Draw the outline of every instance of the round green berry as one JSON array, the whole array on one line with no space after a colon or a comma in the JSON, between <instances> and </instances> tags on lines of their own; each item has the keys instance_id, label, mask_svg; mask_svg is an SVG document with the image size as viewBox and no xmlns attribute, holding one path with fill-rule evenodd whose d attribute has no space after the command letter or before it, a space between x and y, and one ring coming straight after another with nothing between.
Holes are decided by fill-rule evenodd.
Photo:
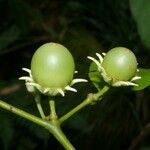
<instances>
[{"instance_id":1,"label":"round green berry","mask_svg":"<svg viewBox=\"0 0 150 150\"><path fill-rule=\"evenodd\" d=\"M40 85L45 88L62 88L68 85L72 81L75 69L74 59L73 58L71 54L68 50L67 48L60 44L56 43L46 43L37 49L32 58L31 65L31 73L33 77L33 80Z\"/></svg>"},{"instance_id":2,"label":"round green berry","mask_svg":"<svg viewBox=\"0 0 150 150\"><path fill-rule=\"evenodd\" d=\"M137 61L135 56L133 52L130 50L126 48L122 47L117 47L112 49L106 54L102 63L102 65L106 72L108 76L110 76L113 80L114 81L127 81L131 79L132 77L136 75L137 69Z\"/></svg>"}]
</instances>

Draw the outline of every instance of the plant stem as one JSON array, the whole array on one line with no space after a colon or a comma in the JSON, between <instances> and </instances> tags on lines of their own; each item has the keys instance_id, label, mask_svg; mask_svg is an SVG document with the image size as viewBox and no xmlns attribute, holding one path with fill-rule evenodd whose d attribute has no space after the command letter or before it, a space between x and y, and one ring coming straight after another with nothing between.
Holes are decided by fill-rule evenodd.
<instances>
[{"instance_id":1,"label":"plant stem","mask_svg":"<svg viewBox=\"0 0 150 150\"><path fill-rule=\"evenodd\" d=\"M89 94L85 100L78 105L73 109L59 119L60 124L62 124L62 123L73 115L80 110L86 106L90 104L91 104L96 101L105 93L109 90L109 87L108 86L104 86L102 90L101 90L95 94Z\"/></svg>"},{"instance_id":2,"label":"plant stem","mask_svg":"<svg viewBox=\"0 0 150 150\"><path fill-rule=\"evenodd\" d=\"M88 98L86 99L81 103L73 109L59 119L60 124L61 124L66 120L72 116L74 114L86 106L91 103L89 99L88 101Z\"/></svg>"},{"instance_id":3,"label":"plant stem","mask_svg":"<svg viewBox=\"0 0 150 150\"><path fill-rule=\"evenodd\" d=\"M103 95L108 91L110 87L106 85L102 88L104 89L102 89L98 92L95 94L95 98L97 99Z\"/></svg>"},{"instance_id":4,"label":"plant stem","mask_svg":"<svg viewBox=\"0 0 150 150\"><path fill-rule=\"evenodd\" d=\"M56 120L57 118L57 116L55 108L55 101L54 100L50 100L49 102L50 108L50 119L52 120Z\"/></svg>"},{"instance_id":5,"label":"plant stem","mask_svg":"<svg viewBox=\"0 0 150 150\"><path fill-rule=\"evenodd\" d=\"M54 135L54 136L61 144L66 150L75 150L74 146L72 145L63 132L60 127L60 125L58 121L59 120L55 121L57 120L53 120L52 124L54 125L54 131L53 129L54 132L49 131Z\"/></svg>"},{"instance_id":6,"label":"plant stem","mask_svg":"<svg viewBox=\"0 0 150 150\"><path fill-rule=\"evenodd\" d=\"M43 109L41 105L41 96L38 94L37 94L33 97L35 97L35 101L39 112L41 117L43 118L41 119L45 119L46 117L44 113Z\"/></svg>"},{"instance_id":7,"label":"plant stem","mask_svg":"<svg viewBox=\"0 0 150 150\"><path fill-rule=\"evenodd\" d=\"M37 104L38 109L42 118L42 119L24 111L13 106L7 103L0 100L0 107L9 111L35 123L43 127L49 131L62 145L66 150L76 150L67 138L61 129L60 125L66 120L72 116L74 114L89 104L91 104L99 99L104 93L108 91L109 87L107 86L105 86L102 90L95 94L89 94L85 100L84 101L69 112L63 116L62 116L58 121L57 116L55 109L55 102L52 100L49 101L50 107L51 112L50 117L52 117L50 121L46 120L45 121L45 117L41 104L40 100L40 95L36 95L35 99Z\"/></svg>"},{"instance_id":8,"label":"plant stem","mask_svg":"<svg viewBox=\"0 0 150 150\"><path fill-rule=\"evenodd\" d=\"M38 117L35 116L31 114L17 108L1 100L0 101L0 107L13 113L24 118L41 126L48 130L62 145L66 150L75 150L75 148L73 146L62 131L60 127L59 121L57 120L47 121Z\"/></svg>"},{"instance_id":9,"label":"plant stem","mask_svg":"<svg viewBox=\"0 0 150 150\"><path fill-rule=\"evenodd\" d=\"M31 114L26 112L11 105L1 100L0 101L0 107L4 109L8 110L8 111L18 115L19 116L20 116L28 120L30 120L30 121L35 123L41 126L45 127L46 123L47 122L43 121L44 120Z\"/></svg>"}]
</instances>

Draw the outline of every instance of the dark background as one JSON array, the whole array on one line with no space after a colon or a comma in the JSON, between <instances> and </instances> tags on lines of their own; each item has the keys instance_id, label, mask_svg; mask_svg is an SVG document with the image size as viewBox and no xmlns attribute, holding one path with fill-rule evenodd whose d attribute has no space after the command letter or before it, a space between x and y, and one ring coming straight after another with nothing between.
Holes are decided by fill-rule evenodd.
<instances>
[{"instance_id":1,"label":"dark background","mask_svg":"<svg viewBox=\"0 0 150 150\"><path fill-rule=\"evenodd\" d=\"M139 63L139 67L149 68L150 64L149 57L149 50L142 42L138 32L136 23L131 13L128 0L97 0L93 1L79 0L71 0L69 1L63 0L0 0L0 95L1 99L15 106L34 114L38 115L37 109L32 96L28 94L25 88L24 82L17 79L25 73L20 68L25 67L30 68L30 60L35 50L42 44L48 42L56 42L64 44L71 52L75 59L76 65L76 69L80 72L75 76L88 79L88 70L90 62L87 58L88 55L95 56L95 52L106 52L110 49L117 46L123 46L132 50L136 55ZM63 125L63 129L73 145L79 150L113 150L127 150L135 138L148 123L150 119L150 106L149 87L139 92L134 92L127 88L117 88L111 90L104 100L96 105L89 106L73 116ZM59 150L63 149L59 143L45 130L38 126L10 113L0 109L0 150L9 150L13 149L18 150L41 150L50 149ZM82 101L86 96L88 92L95 92L96 90L90 82L86 84L84 83L76 87L79 93L74 93L68 92L65 98L57 97L56 105L58 114L60 116L67 112ZM137 150L150 150L150 145L149 141L150 137L148 131L147 134L138 145ZM48 115L48 104L47 97L43 97L43 104Z\"/></svg>"}]
</instances>

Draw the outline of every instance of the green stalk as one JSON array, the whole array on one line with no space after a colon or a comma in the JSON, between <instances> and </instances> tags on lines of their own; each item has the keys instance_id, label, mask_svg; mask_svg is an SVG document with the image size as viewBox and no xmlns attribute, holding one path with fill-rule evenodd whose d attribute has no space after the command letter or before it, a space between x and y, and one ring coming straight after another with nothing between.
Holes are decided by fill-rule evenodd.
<instances>
[{"instance_id":1,"label":"green stalk","mask_svg":"<svg viewBox=\"0 0 150 150\"><path fill-rule=\"evenodd\" d=\"M48 130L62 145L66 150L75 150L75 149L65 135L62 131L60 127L60 125L58 121L58 120L47 121L38 117L35 116L31 114L17 108L1 100L0 101L0 107L13 113L24 118L41 126Z\"/></svg>"},{"instance_id":2,"label":"green stalk","mask_svg":"<svg viewBox=\"0 0 150 150\"><path fill-rule=\"evenodd\" d=\"M59 119L60 124L62 124L62 123L73 115L80 110L86 106L95 102L98 101L99 98L110 89L109 88L108 86L104 86L103 89L102 89L98 92L95 94L89 94L85 100L78 105L73 109Z\"/></svg>"},{"instance_id":3,"label":"green stalk","mask_svg":"<svg viewBox=\"0 0 150 150\"><path fill-rule=\"evenodd\" d=\"M67 138L61 129L60 125L66 120L72 116L74 114L86 106L93 103L93 102L98 101L99 97L100 99L102 95L108 91L109 87L107 86L104 87L104 88L97 93L95 94L89 94L88 96L84 101L69 112L63 116L62 116L58 121L57 116L55 109L55 102L52 100L50 100L49 105L50 103L50 108L51 112L50 117L51 121L45 120L45 116L40 103L40 97L36 97L36 101L38 105L37 104L40 113L42 117L42 119L24 111L13 106L1 100L0 101L0 107L13 113L39 125L43 127L49 131L62 145L66 150L76 150Z\"/></svg>"},{"instance_id":4,"label":"green stalk","mask_svg":"<svg viewBox=\"0 0 150 150\"><path fill-rule=\"evenodd\" d=\"M26 112L11 105L1 100L0 101L0 107L6 110L7 110L12 113L17 114L17 115L27 119L28 120L37 124L43 127L45 127L47 124L47 122L43 121L44 120L31 114Z\"/></svg>"},{"instance_id":5,"label":"green stalk","mask_svg":"<svg viewBox=\"0 0 150 150\"><path fill-rule=\"evenodd\" d=\"M58 119L57 116L55 108L55 101L54 100L50 100L49 102L50 108L50 118L51 120L55 120Z\"/></svg>"},{"instance_id":6,"label":"green stalk","mask_svg":"<svg viewBox=\"0 0 150 150\"><path fill-rule=\"evenodd\" d=\"M38 94L37 94L34 96L37 107L41 117L43 118L41 119L45 119L46 118L42 107L41 104L41 96Z\"/></svg>"},{"instance_id":7,"label":"green stalk","mask_svg":"<svg viewBox=\"0 0 150 150\"><path fill-rule=\"evenodd\" d=\"M102 89L98 92L95 94L95 98L98 99L102 96L108 91L110 87L107 85L106 85L102 88L104 89Z\"/></svg>"},{"instance_id":8,"label":"green stalk","mask_svg":"<svg viewBox=\"0 0 150 150\"><path fill-rule=\"evenodd\" d=\"M73 146L67 138L65 134L63 132L60 126L60 123L58 121L57 119L57 121L53 121L53 124L52 122L54 129L53 127L54 130L52 132L50 131L54 136L61 144L66 150L75 150L74 146Z\"/></svg>"},{"instance_id":9,"label":"green stalk","mask_svg":"<svg viewBox=\"0 0 150 150\"><path fill-rule=\"evenodd\" d=\"M73 115L80 110L86 106L91 103L89 99L88 98L86 99L81 103L73 109L59 119L60 124L61 124Z\"/></svg>"}]
</instances>

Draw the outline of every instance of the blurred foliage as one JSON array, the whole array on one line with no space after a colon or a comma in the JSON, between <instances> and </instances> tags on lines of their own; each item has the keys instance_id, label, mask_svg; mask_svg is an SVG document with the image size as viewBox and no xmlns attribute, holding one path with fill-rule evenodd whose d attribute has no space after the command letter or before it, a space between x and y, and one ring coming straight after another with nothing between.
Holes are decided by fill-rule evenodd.
<instances>
[{"instance_id":1,"label":"blurred foliage","mask_svg":"<svg viewBox=\"0 0 150 150\"><path fill-rule=\"evenodd\" d=\"M131 0L129 6L129 0L120 1L118 0L95 0L94 2L82 0L50 0L35 0L0 0L0 66L1 70L0 75L0 98L11 104L38 116L38 113L32 96L27 93L23 82L16 80L24 74L21 70L22 66L30 68L30 60L35 50L42 44L50 41L62 43L69 48L75 59L76 63L76 69L80 72L75 76L84 78L88 78L88 70L91 62L87 58L88 55L95 56L95 52L107 51L111 48L117 46L124 46L132 50L137 56L140 68L149 68L150 64L149 57L149 42L148 35L150 28L148 23L149 21L147 14L150 10L148 5L140 4L141 0L137 1ZM90 106L86 108L68 120L64 125L63 129L70 140L78 149L88 150L95 149L111 150L112 148L116 150L126 150L144 125L150 121L150 112L149 108L150 104L149 88L147 87L142 91L134 92L129 90L129 88L116 88L111 90L109 94L105 96L104 100L96 105ZM42 128L21 118L0 109L0 149L4 150L17 149L15 150L62 149L58 142ZM65 98L58 97L56 103L58 114L60 116L65 113L78 104L85 98L87 93L96 91L95 87L90 82L76 87L78 90L78 94L68 92ZM47 114L49 113L47 97L43 97L43 105ZM97 74L92 66L90 75L93 81L100 82L99 77L95 79L92 74ZM140 146L145 148L149 146L149 138ZM141 7L136 9L136 1ZM130 10L130 5L133 15L132 17ZM149 76L146 77L149 81ZM134 14L138 12L140 14Z\"/></svg>"},{"instance_id":2,"label":"blurred foliage","mask_svg":"<svg viewBox=\"0 0 150 150\"><path fill-rule=\"evenodd\" d=\"M143 42L145 46L148 46L146 47L150 48L150 35L149 37L150 33L150 18L149 20L150 16L150 1L146 0L130 0L130 2L131 10L137 24L138 31Z\"/></svg>"}]
</instances>

